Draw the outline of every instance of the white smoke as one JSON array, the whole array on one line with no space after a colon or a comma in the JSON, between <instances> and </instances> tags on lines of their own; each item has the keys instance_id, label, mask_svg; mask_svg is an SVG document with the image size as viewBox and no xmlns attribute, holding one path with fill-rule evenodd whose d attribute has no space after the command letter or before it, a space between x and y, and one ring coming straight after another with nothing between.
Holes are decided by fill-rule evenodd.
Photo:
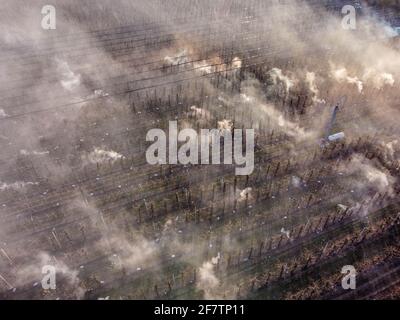
<instances>
[{"instance_id":1,"label":"white smoke","mask_svg":"<svg viewBox=\"0 0 400 320\"><path fill-rule=\"evenodd\" d=\"M5 109L1 109L0 107L0 118L7 117L8 116L4 110Z\"/></svg>"},{"instance_id":2,"label":"white smoke","mask_svg":"<svg viewBox=\"0 0 400 320\"><path fill-rule=\"evenodd\" d=\"M34 150L32 151L28 151L24 149L21 149L20 152L21 155L26 155L24 156L33 155L40 156L44 155L48 155L49 153L49 151L38 151Z\"/></svg>"},{"instance_id":3,"label":"white smoke","mask_svg":"<svg viewBox=\"0 0 400 320\"><path fill-rule=\"evenodd\" d=\"M255 98L244 93L241 93L240 96L241 100L242 100L247 103L254 102L255 99L253 99Z\"/></svg>"},{"instance_id":4,"label":"white smoke","mask_svg":"<svg viewBox=\"0 0 400 320\"><path fill-rule=\"evenodd\" d=\"M372 189L377 191L383 194L383 193L387 192L391 193L394 180L390 173L386 169L378 167L378 164L371 161L356 153L351 159L349 163L343 164L342 169L345 173L350 174L357 174L363 179L356 179L353 183L358 190L362 192L367 189Z\"/></svg>"},{"instance_id":5,"label":"white smoke","mask_svg":"<svg viewBox=\"0 0 400 320\"><path fill-rule=\"evenodd\" d=\"M89 162L94 164L99 163L105 163L109 161L114 162L120 159L123 159L124 157L123 155L116 152L112 150L107 150L96 147L92 152L87 155L87 159Z\"/></svg>"},{"instance_id":6,"label":"white smoke","mask_svg":"<svg viewBox=\"0 0 400 320\"><path fill-rule=\"evenodd\" d=\"M282 70L278 68L274 68L269 71L269 74L272 80L274 85L282 85L286 93L289 93L290 89L294 86L294 80L292 79L288 76L283 74Z\"/></svg>"},{"instance_id":7,"label":"white smoke","mask_svg":"<svg viewBox=\"0 0 400 320\"><path fill-rule=\"evenodd\" d=\"M308 138L312 137L313 133L308 131L301 127L295 122L289 120L285 118L283 114L277 110L271 105L262 104L260 107L263 112L270 118L272 123L276 123L280 129L281 129L289 136L294 138L298 140L308 139Z\"/></svg>"},{"instance_id":8,"label":"white smoke","mask_svg":"<svg viewBox=\"0 0 400 320\"><path fill-rule=\"evenodd\" d=\"M231 131L233 127L233 123L232 120L223 119L222 121L218 121L218 129L221 130L226 130Z\"/></svg>"},{"instance_id":9,"label":"white smoke","mask_svg":"<svg viewBox=\"0 0 400 320\"><path fill-rule=\"evenodd\" d=\"M158 254L157 248L154 243L150 242L143 238L138 236L132 241L129 241L125 238L116 234L114 234L107 238L107 247L108 245L114 250L115 250L118 261L123 267L129 270L139 270L146 269L147 265L150 261L155 262ZM103 247L105 244L103 242Z\"/></svg>"},{"instance_id":10,"label":"white smoke","mask_svg":"<svg viewBox=\"0 0 400 320\"><path fill-rule=\"evenodd\" d=\"M248 187L246 188L241 191L240 192L239 196L238 201L241 202L246 200L246 198L249 200L253 199L252 198L252 188L250 187Z\"/></svg>"},{"instance_id":11,"label":"white smoke","mask_svg":"<svg viewBox=\"0 0 400 320\"><path fill-rule=\"evenodd\" d=\"M290 239L290 230L286 230L286 229L282 227L280 231L281 231L282 234L286 235L287 238Z\"/></svg>"},{"instance_id":12,"label":"white smoke","mask_svg":"<svg viewBox=\"0 0 400 320\"><path fill-rule=\"evenodd\" d=\"M193 63L194 67L196 71L202 74L209 74L215 72L231 71L235 71L237 69L241 68L242 64L242 61L237 57L233 58L231 62L227 64L223 62L224 61L218 56L205 60L198 61Z\"/></svg>"},{"instance_id":13,"label":"white smoke","mask_svg":"<svg viewBox=\"0 0 400 320\"><path fill-rule=\"evenodd\" d=\"M357 88L360 94L363 90L363 83L359 78L355 76L353 77L349 76L347 69L343 67L344 68L340 68L331 70L331 74L334 79L340 83L345 82L347 83L356 85Z\"/></svg>"},{"instance_id":14,"label":"white smoke","mask_svg":"<svg viewBox=\"0 0 400 320\"><path fill-rule=\"evenodd\" d=\"M394 76L390 73L382 71L377 70L376 68L370 67L365 69L361 77L355 76L350 76L347 69L345 67L337 68L331 63L331 75L334 79L340 83L346 82L347 83L356 85L359 92L361 94L366 84L370 84L376 89L381 89L385 86L393 86L395 82Z\"/></svg>"},{"instance_id":15,"label":"white smoke","mask_svg":"<svg viewBox=\"0 0 400 320\"><path fill-rule=\"evenodd\" d=\"M195 62L194 64L194 68L196 68L196 71L202 74L210 74L216 70L218 69L218 64L214 65L211 61L205 60L201 60L203 61Z\"/></svg>"},{"instance_id":16,"label":"white smoke","mask_svg":"<svg viewBox=\"0 0 400 320\"><path fill-rule=\"evenodd\" d=\"M306 72L306 83L308 84L309 88L309 89L313 94L313 102L318 103L325 103L325 100L319 98L319 90L316 83L316 76L314 72Z\"/></svg>"},{"instance_id":17,"label":"white smoke","mask_svg":"<svg viewBox=\"0 0 400 320\"><path fill-rule=\"evenodd\" d=\"M209 111L202 108L199 108L193 105L190 108L194 114L202 118L210 118L211 115Z\"/></svg>"},{"instance_id":18,"label":"white smoke","mask_svg":"<svg viewBox=\"0 0 400 320\"><path fill-rule=\"evenodd\" d=\"M172 56L165 56L164 59L165 62L171 65L177 65L185 63L188 61L188 54L187 49L184 49L177 54L178 55Z\"/></svg>"},{"instance_id":19,"label":"white smoke","mask_svg":"<svg viewBox=\"0 0 400 320\"><path fill-rule=\"evenodd\" d=\"M11 183L5 183L0 181L0 191L3 191L11 189L16 190L22 190L28 186L34 185L38 185L40 183L36 182L28 182L18 181Z\"/></svg>"},{"instance_id":20,"label":"white smoke","mask_svg":"<svg viewBox=\"0 0 400 320\"><path fill-rule=\"evenodd\" d=\"M386 143L382 142L382 144L386 149L386 150L389 154L389 155L392 160L395 156L395 153L400 151L400 141L397 139L390 141Z\"/></svg>"},{"instance_id":21,"label":"white smoke","mask_svg":"<svg viewBox=\"0 0 400 320\"><path fill-rule=\"evenodd\" d=\"M220 286L220 281L215 274L214 269L215 263L208 261L203 263L199 270L199 276L196 284L198 289L204 291L204 299L210 300L213 299L221 299L222 297L218 290L219 284Z\"/></svg>"},{"instance_id":22,"label":"white smoke","mask_svg":"<svg viewBox=\"0 0 400 320\"><path fill-rule=\"evenodd\" d=\"M242 62L240 58L236 57L234 57L231 63L232 70L233 69L237 69L241 68L242 64Z\"/></svg>"},{"instance_id":23,"label":"white smoke","mask_svg":"<svg viewBox=\"0 0 400 320\"><path fill-rule=\"evenodd\" d=\"M98 90L94 90L94 97L104 97L109 96L109 93L108 93L101 89L96 89Z\"/></svg>"},{"instance_id":24,"label":"white smoke","mask_svg":"<svg viewBox=\"0 0 400 320\"><path fill-rule=\"evenodd\" d=\"M378 89L382 89L385 85L389 86L393 86L395 82L393 75L389 73L376 71L375 69L370 68L365 71L365 72L363 76L363 80L364 82L369 81L371 81L374 88Z\"/></svg>"},{"instance_id":25,"label":"white smoke","mask_svg":"<svg viewBox=\"0 0 400 320\"><path fill-rule=\"evenodd\" d=\"M62 61L58 59L56 60L57 64L57 68L62 77L60 81L63 88L69 91L72 91L78 87L81 83L81 78L80 74L75 74L71 69L69 65L66 61Z\"/></svg>"},{"instance_id":26,"label":"white smoke","mask_svg":"<svg viewBox=\"0 0 400 320\"><path fill-rule=\"evenodd\" d=\"M300 178L296 176L292 176L291 179L292 185L297 188L300 188L301 186L301 184L302 182Z\"/></svg>"}]
</instances>

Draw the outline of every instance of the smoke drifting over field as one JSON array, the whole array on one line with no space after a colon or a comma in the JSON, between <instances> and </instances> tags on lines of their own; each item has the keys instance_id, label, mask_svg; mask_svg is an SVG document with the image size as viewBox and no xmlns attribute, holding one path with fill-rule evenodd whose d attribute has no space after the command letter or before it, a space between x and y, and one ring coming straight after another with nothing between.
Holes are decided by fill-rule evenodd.
<instances>
[{"instance_id":1,"label":"smoke drifting over field","mask_svg":"<svg viewBox=\"0 0 400 320\"><path fill-rule=\"evenodd\" d=\"M48 298L85 299L111 295L112 299L182 297L213 299L245 297L268 282L276 270L279 279L288 272L278 258L268 260L266 271L252 266L255 256L260 264L264 253L296 240L320 216L341 204L367 216L398 199L400 158L399 119L400 52L385 35L391 30L387 23L374 15L358 16L356 30L343 30L340 13L314 1L208 0L93 1L55 0L57 29L44 31L40 25L43 1L6 1L0 17L0 88L3 98L0 104L0 249L0 294L7 298ZM178 120L179 127L228 129L254 128L256 132L256 162L253 174L239 179L233 175L233 166L169 165L151 166L145 162L146 132L153 128L165 128L171 120ZM44 264L54 265L62 277L56 292L40 289L41 269ZM326 136L344 131L345 139L326 144ZM337 117L329 127L335 105L340 107ZM231 268L250 265L248 273ZM322 205L315 213L313 206Z\"/></svg>"}]
</instances>

